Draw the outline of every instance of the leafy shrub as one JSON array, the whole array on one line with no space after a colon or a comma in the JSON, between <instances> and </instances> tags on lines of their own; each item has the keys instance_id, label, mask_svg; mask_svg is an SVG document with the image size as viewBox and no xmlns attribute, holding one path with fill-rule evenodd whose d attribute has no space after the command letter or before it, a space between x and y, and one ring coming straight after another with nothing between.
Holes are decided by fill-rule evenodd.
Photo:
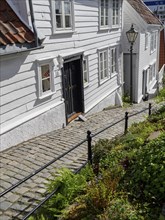
<instances>
[{"instance_id":1,"label":"leafy shrub","mask_svg":"<svg viewBox=\"0 0 165 220\"><path fill-rule=\"evenodd\" d=\"M165 101L165 86L164 88L160 90L158 96L156 96L156 102L158 103L164 101Z\"/></svg>"},{"instance_id":2,"label":"leafy shrub","mask_svg":"<svg viewBox=\"0 0 165 220\"><path fill-rule=\"evenodd\" d=\"M159 219L161 211L161 206L164 201L165 189L165 115L165 106L164 106L152 115L144 122L137 124L133 124L125 136L118 137L112 140L100 140L94 147L94 166L97 164L99 168L96 176L94 175L92 167L88 166L82 170L80 174L74 175L71 171L64 169L59 172L59 176L50 181L48 187L48 191L51 192L58 186L57 194L50 199L44 206L35 218L31 217L31 220L53 220L58 218L72 220L105 220L109 219L114 220L155 220ZM147 138L151 133L158 130L162 132L160 137L151 141Z\"/></svg>"},{"instance_id":3,"label":"leafy shrub","mask_svg":"<svg viewBox=\"0 0 165 220\"><path fill-rule=\"evenodd\" d=\"M57 191L54 196L49 199L37 215L36 218L37 220L41 220L41 215L44 220L50 219L49 220L54 219L58 219L56 218L62 216L65 211L66 207L67 207L72 203L73 203L76 196L83 193L84 192L87 185L86 178L89 174L85 175L85 171L84 170L84 175L80 174L73 174L73 172L68 169L64 168L64 169L59 170L58 176L55 176L55 178L51 179L47 187L48 187L48 192L51 192L57 188ZM89 169L87 168L86 168L86 172ZM87 173L89 173L92 171L88 171Z\"/></svg>"},{"instance_id":4,"label":"leafy shrub","mask_svg":"<svg viewBox=\"0 0 165 220\"><path fill-rule=\"evenodd\" d=\"M144 146L142 150L137 151L136 155L134 155L134 159L131 164L131 165L123 177L123 179L121 182L122 186L128 191L131 196L132 199L142 203L140 204L146 203L150 203L151 206L158 207L162 204L165 198L164 199L165 191L165 133L163 133L160 137L150 142L145 146Z\"/></svg>"}]
</instances>

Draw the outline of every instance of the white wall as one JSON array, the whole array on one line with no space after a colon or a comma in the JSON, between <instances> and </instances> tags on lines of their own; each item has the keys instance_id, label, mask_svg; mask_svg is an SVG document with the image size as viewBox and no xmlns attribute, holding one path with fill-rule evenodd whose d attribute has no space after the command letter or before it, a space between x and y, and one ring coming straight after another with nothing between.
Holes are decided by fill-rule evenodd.
<instances>
[{"instance_id":1,"label":"white wall","mask_svg":"<svg viewBox=\"0 0 165 220\"><path fill-rule=\"evenodd\" d=\"M133 69L134 79L134 89L133 87L134 93L134 101L138 103L142 100L142 77L143 69L145 69L151 65L155 60L158 64L158 54L159 34L158 34L157 38L157 48L155 52L151 54L150 50L150 46L151 32L157 30L158 32L159 27L151 26L153 25L148 25L141 17L131 6L127 1L124 1L124 5L123 10L124 14L124 18L123 39L123 48L125 56L128 56L129 52L129 48L130 46L129 44L125 33L130 29L132 23L133 25L134 23L134 27L138 32L138 37L133 47L133 53L136 53L136 64L135 64ZM148 47L149 48L145 49L145 33L148 32ZM153 78L153 82L151 82L148 86L149 90L152 90L153 86L155 85L156 79L154 80ZM130 64L126 62L124 63L125 67L124 69L127 71L129 67L127 66ZM127 76L124 77L128 79L126 80L129 81L128 78L127 72L123 73ZM126 57L125 59L129 62L129 61Z\"/></svg>"},{"instance_id":2,"label":"white wall","mask_svg":"<svg viewBox=\"0 0 165 220\"><path fill-rule=\"evenodd\" d=\"M59 73L55 75L55 85L56 93L46 99L40 100L38 98L37 66L35 61L42 58L53 57L56 64L59 54L72 52L73 54L78 48L84 50L85 54L89 54L89 86L84 89L85 101L85 112L92 110L97 104L102 103L98 109L98 110L112 104L115 104L115 93L121 85L122 57L121 47L119 50L119 73L112 78L108 80L103 84L99 86L98 67L98 58L97 49L105 46L118 45L120 48L122 25L117 29L113 29L104 31L99 31L98 20L98 0L93 1L85 0L74 0L75 18L75 32L72 34L52 34L51 6L49 0L33 0L34 14L36 21L36 25L39 32L43 33L46 37L43 43L44 47L43 49L22 53L15 55L9 55L1 59L1 106L1 117L2 147L3 149L10 146L42 133L65 125L65 112L61 110L61 114L57 117L57 109L62 108L64 109L64 104L62 92L62 85L61 72L58 65L55 70ZM33 118L35 118L36 129L36 133L30 132L31 128L34 123ZM40 130L40 120L46 117L44 125L44 129ZM59 122L50 125L48 121L52 118ZM19 136L20 130L22 130L22 138L13 136ZM47 118L46 111L51 112ZM6 137L12 140L5 141ZM121 23L122 21L122 12L121 14ZM36 118L38 114L40 117ZM105 102L102 101L106 98Z\"/></svg>"}]
</instances>

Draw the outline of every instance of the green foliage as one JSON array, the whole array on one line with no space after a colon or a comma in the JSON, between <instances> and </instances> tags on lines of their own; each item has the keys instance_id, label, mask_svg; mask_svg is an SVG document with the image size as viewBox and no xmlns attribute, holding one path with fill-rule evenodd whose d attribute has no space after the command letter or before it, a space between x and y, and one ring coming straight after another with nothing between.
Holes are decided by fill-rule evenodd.
<instances>
[{"instance_id":1,"label":"green foliage","mask_svg":"<svg viewBox=\"0 0 165 220\"><path fill-rule=\"evenodd\" d=\"M128 94L124 94L124 96L122 98L123 102L126 103L130 103L130 96Z\"/></svg>"},{"instance_id":2,"label":"green foliage","mask_svg":"<svg viewBox=\"0 0 165 220\"><path fill-rule=\"evenodd\" d=\"M125 136L117 137L112 140L101 140L93 147L94 157L94 167L88 166L79 173L75 175L67 169L60 170L58 176L49 182L48 191L51 192L58 187L58 191L45 205L37 216L28 220L53 220L59 218L62 220L66 219L71 220L105 220L109 219L114 220L153 220L162 219L162 215L160 218L161 206L164 201L165 189L165 106L164 106L148 118L145 122L135 123L130 127L128 132ZM161 136L151 141L148 137L155 131L160 131ZM97 168L97 176L95 176L93 170L93 169Z\"/></svg>"},{"instance_id":3,"label":"green foliage","mask_svg":"<svg viewBox=\"0 0 165 220\"><path fill-rule=\"evenodd\" d=\"M117 188L119 180L119 178L114 178L114 174L108 170L102 170L101 173L101 177L95 179L89 182L87 189L86 194L81 196L76 200L76 204L75 204L68 209L68 213L67 214L63 219L73 220L82 219L93 220L98 219L102 220L103 219L121 220L142 219L140 214L136 211L136 208L131 205L128 200L124 193L117 193Z\"/></svg>"},{"instance_id":4,"label":"green foliage","mask_svg":"<svg viewBox=\"0 0 165 220\"><path fill-rule=\"evenodd\" d=\"M134 158L129 168L126 172L121 182L122 187L124 187L124 190L127 190L131 196L132 199L137 201L142 204L145 203L149 203L151 207L155 207L154 212L156 208L160 206L164 200L165 190L165 131L160 137L150 142L144 146L142 150L137 151L136 155L134 155ZM151 209L148 210L151 212Z\"/></svg>"},{"instance_id":5,"label":"green foliage","mask_svg":"<svg viewBox=\"0 0 165 220\"><path fill-rule=\"evenodd\" d=\"M53 219L53 220L62 215L65 211L66 207L67 207L72 203L73 203L76 196L83 193L87 185L86 178L90 176L87 174L91 175L91 171L86 168L86 172L84 171L83 170L84 175L80 174L73 174L73 172L66 168L64 169L59 170L58 176L55 176L55 178L51 179L47 187L50 193L57 188L57 191L55 195L50 199L48 201L43 207L37 215L36 219L38 220L41 219L41 215L42 216L46 219L42 219L45 220L49 219L49 220Z\"/></svg>"},{"instance_id":6,"label":"green foliage","mask_svg":"<svg viewBox=\"0 0 165 220\"><path fill-rule=\"evenodd\" d=\"M159 93L156 97L157 104L158 103L164 101L165 101L165 85L164 83L164 88L162 88L159 92Z\"/></svg>"}]
</instances>

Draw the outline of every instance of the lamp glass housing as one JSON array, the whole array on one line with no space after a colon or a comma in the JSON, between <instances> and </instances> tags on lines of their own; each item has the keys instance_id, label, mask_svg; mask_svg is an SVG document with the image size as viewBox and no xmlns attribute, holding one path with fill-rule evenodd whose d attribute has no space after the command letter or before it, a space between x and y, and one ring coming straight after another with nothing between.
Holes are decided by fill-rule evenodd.
<instances>
[{"instance_id":1,"label":"lamp glass housing","mask_svg":"<svg viewBox=\"0 0 165 220\"><path fill-rule=\"evenodd\" d=\"M138 32L134 29L133 25L132 25L129 31L126 32L127 40L128 38L129 43L132 43L132 45L135 41L138 35Z\"/></svg>"}]
</instances>

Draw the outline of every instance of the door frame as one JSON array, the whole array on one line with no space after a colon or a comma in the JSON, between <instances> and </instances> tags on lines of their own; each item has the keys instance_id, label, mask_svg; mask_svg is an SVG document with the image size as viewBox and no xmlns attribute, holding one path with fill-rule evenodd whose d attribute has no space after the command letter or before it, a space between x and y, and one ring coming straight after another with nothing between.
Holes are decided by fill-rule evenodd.
<instances>
[{"instance_id":1,"label":"door frame","mask_svg":"<svg viewBox=\"0 0 165 220\"><path fill-rule=\"evenodd\" d=\"M63 66L61 70L62 74L62 86L63 96L65 104L65 111L66 125L69 124L70 121L68 121L68 117L66 105L65 87L64 76L64 67L65 63L71 62L73 61L80 60L80 73L79 71L80 76L79 81L80 79L80 83L81 87L80 85L81 101L80 99L81 103L81 112L84 113L85 106L84 105L84 94L83 77L83 55L73 55L69 57L64 57L64 59ZM74 120L74 117L73 118Z\"/></svg>"}]
</instances>

